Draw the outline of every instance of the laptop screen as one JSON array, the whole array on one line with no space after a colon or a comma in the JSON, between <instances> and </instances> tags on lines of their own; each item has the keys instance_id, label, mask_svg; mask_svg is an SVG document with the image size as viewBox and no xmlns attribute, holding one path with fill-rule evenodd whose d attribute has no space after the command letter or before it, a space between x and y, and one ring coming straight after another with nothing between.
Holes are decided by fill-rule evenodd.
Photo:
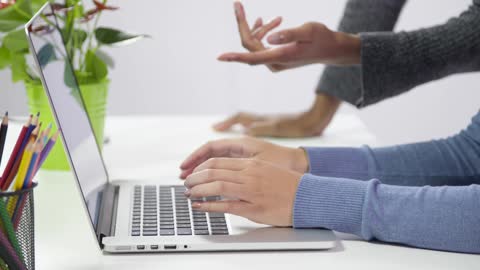
<instances>
[{"instance_id":1,"label":"laptop screen","mask_svg":"<svg viewBox=\"0 0 480 270\"><path fill-rule=\"evenodd\" d=\"M31 76L42 81L50 100L52 112L55 117L62 136L65 150L70 159L71 168L79 184L92 224L96 229L102 191L108 181L106 170L84 105L81 92L72 68L71 62L62 38L60 30L62 26L57 23L63 21L55 16L63 16L60 11L55 15L50 5L46 5L26 26L27 35L29 39L34 60L38 68Z\"/></svg>"}]
</instances>

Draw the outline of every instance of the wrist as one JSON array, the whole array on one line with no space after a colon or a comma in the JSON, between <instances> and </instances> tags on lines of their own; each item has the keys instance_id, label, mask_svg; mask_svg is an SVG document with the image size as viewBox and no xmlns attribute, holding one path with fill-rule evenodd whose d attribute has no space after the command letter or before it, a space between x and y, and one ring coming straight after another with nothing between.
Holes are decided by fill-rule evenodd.
<instances>
[{"instance_id":1,"label":"wrist","mask_svg":"<svg viewBox=\"0 0 480 270\"><path fill-rule=\"evenodd\" d=\"M357 65L361 63L361 40L359 36L342 32L335 32L334 34L337 41L338 47L338 56L336 59L335 64L342 65Z\"/></svg>"},{"instance_id":2,"label":"wrist","mask_svg":"<svg viewBox=\"0 0 480 270\"><path fill-rule=\"evenodd\" d=\"M312 133L321 132L328 125L341 104L341 100L333 96L322 93L316 95L314 103L310 109L302 114L299 120L303 124L304 128L309 130Z\"/></svg>"},{"instance_id":3,"label":"wrist","mask_svg":"<svg viewBox=\"0 0 480 270\"><path fill-rule=\"evenodd\" d=\"M293 164L292 169L297 172L303 174L307 172L308 172L309 168L308 159L306 151L302 148L294 148L296 149L292 149L293 153Z\"/></svg>"}]
</instances>

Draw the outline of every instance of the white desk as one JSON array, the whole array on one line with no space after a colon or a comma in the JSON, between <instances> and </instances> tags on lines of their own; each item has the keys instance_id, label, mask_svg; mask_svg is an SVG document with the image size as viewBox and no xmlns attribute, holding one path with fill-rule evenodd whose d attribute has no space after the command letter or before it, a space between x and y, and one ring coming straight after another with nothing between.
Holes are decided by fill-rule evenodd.
<instances>
[{"instance_id":1,"label":"white desk","mask_svg":"<svg viewBox=\"0 0 480 270\"><path fill-rule=\"evenodd\" d=\"M353 236L338 233L341 239L337 248L329 251L307 252L263 252L174 254L148 255L103 255L99 250L92 233L71 173L41 172L37 179L40 183L35 194L36 228L36 253L37 269L110 269L114 270L133 269L222 269L298 269L440 269L480 269L480 256L431 251L398 246L364 242ZM146 180L156 179L168 183L177 183L178 167L181 160L195 148L209 140L237 134L216 134L208 128L219 117L181 116L168 116L164 117L109 117L106 128L106 134L110 139L110 143L105 147L104 154L111 178L118 179L132 178ZM350 115L339 115L323 137L298 140L273 140L279 143L292 146L307 145L330 146L334 145L355 146L374 143L375 139L357 117ZM11 128L9 140L10 146L15 128ZM135 123L135 130L130 123Z\"/></svg>"}]
</instances>

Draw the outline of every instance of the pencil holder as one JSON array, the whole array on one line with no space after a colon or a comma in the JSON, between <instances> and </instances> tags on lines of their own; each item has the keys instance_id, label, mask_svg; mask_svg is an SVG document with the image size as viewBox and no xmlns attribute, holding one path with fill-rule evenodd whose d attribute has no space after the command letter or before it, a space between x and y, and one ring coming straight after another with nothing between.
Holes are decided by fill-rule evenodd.
<instances>
[{"instance_id":1,"label":"pencil holder","mask_svg":"<svg viewBox=\"0 0 480 270\"><path fill-rule=\"evenodd\" d=\"M32 187L13 192L0 192L0 269L24 269L31 270L35 269L35 255L34 232L34 190L38 184L34 183Z\"/></svg>"}]
</instances>

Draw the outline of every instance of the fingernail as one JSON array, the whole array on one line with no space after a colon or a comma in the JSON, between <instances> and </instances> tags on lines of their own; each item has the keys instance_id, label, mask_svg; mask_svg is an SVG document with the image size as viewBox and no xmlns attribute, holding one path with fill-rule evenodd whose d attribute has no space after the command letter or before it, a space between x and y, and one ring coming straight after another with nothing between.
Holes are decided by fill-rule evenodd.
<instances>
[{"instance_id":1,"label":"fingernail","mask_svg":"<svg viewBox=\"0 0 480 270\"><path fill-rule=\"evenodd\" d=\"M241 5L239 1L235 1L234 4L234 9L237 16L238 14L239 16L240 12Z\"/></svg>"},{"instance_id":2,"label":"fingernail","mask_svg":"<svg viewBox=\"0 0 480 270\"><path fill-rule=\"evenodd\" d=\"M201 207L201 203L197 202L193 202L195 203L192 203L192 208L200 208Z\"/></svg>"},{"instance_id":3,"label":"fingernail","mask_svg":"<svg viewBox=\"0 0 480 270\"><path fill-rule=\"evenodd\" d=\"M282 42L285 38L286 37L282 34L272 34L272 35L268 37L268 41L271 43L276 44Z\"/></svg>"},{"instance_id":4,"label":"fingernail","mask_svg":"<svg viewBox=\"0 0 480 270\"><path fill-rule=\"evenodd\" d=\"M186 197L190 197L191 195L191 194L190 190L186 190L184 193L184 194Z\"/></svg>"}]
</instances>

